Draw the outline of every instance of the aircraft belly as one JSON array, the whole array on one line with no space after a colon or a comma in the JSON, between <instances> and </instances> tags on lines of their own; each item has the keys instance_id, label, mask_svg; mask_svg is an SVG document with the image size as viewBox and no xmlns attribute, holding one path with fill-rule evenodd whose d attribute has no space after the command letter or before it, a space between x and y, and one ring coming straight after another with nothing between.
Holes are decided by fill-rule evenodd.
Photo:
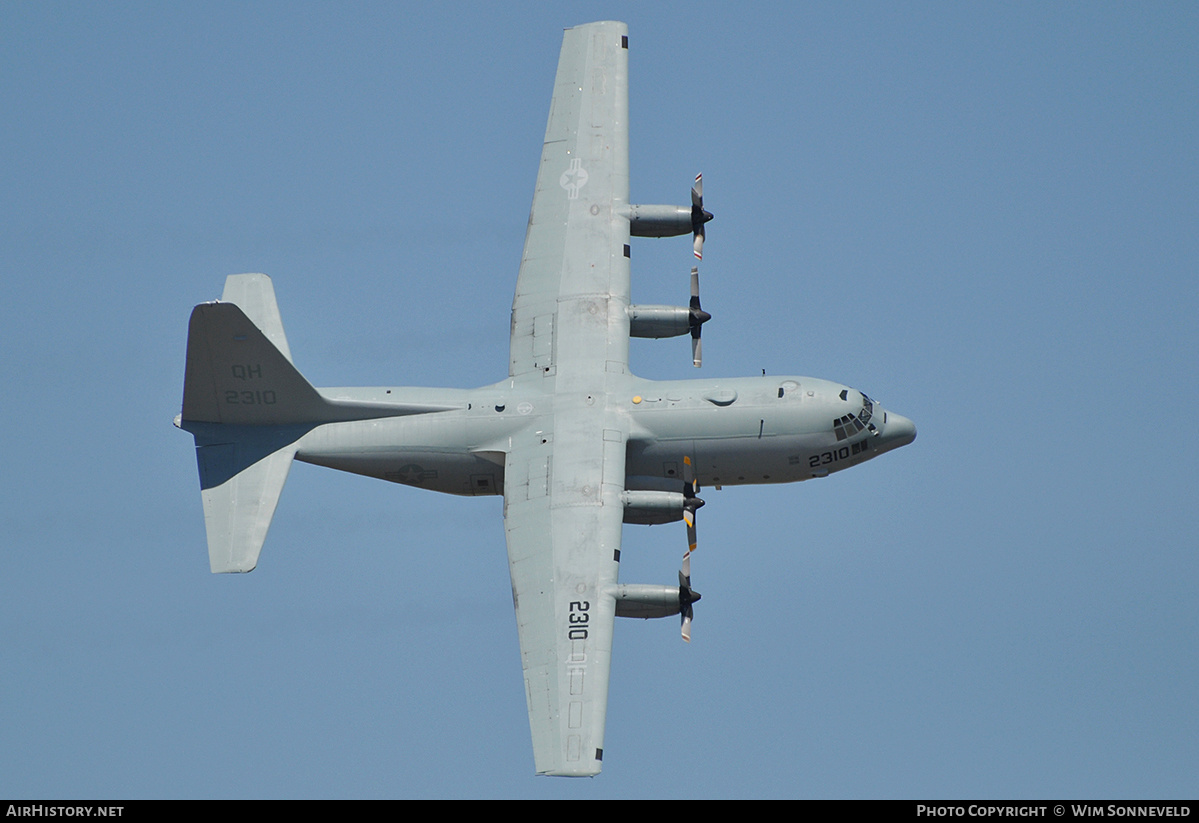
<instances>
[{"instance_id":1,"label":"aircraft belly","mask_svg":"<svg viewBox=\"0 0 1199 823\"><path fill-rule=\"evenodd\" d=\"M338 470L445 493L474 496L503 494L504 467L475 454L450 451L436 451L397 447L388 450L296 455L296 460Z\"/></svg>"},{"instance_id":2,"label":"aircraft belly","mask_svg":"<svg viewBox=\"0 0 1199 823\"><path fill-rule=\"evenodd\" d=\"M693 437L670 440L661 439L630 441L627 462L629 488L663 488L662 482L670 483L681 479L680 468L683 455L691 456L701 486L796 482L814 477L811 460L831 448L829 435L823 433L803 435L778 435L719 437Z\"/></svg>"},{"instance_id":3,"label":"aircraft belly","mask_svg":"<svg viewBox=\"0 0 1199 823\"><path fill-rule=\"evenodd\" d=\"M504 434L513 427L515 415L504 416L492 409L492 415L480 422L457 413L331 424L319 427L301 439L295 460L440 492L470 496L502 494L504 474L502 456L486 448L486 442L503 439Z\"/></svg>"},{"instance_id":4,"label":"aircraft belly","mask_svg":"<svg viewBox=\"0 0 1199 823\"><path fill-rule=\"evenodd\" d=\"M759 437L715 438L697 440L693 459L697 477L702 485L728 485L791 482L806 479L812 475L806 467L806 451L800 437L763 436Z\"/></svg>"}]
</instances>

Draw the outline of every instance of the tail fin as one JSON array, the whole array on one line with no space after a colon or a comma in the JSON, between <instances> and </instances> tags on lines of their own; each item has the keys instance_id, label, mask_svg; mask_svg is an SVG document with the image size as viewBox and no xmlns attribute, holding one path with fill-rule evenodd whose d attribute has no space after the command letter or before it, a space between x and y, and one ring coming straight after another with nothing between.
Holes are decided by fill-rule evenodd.
<instances>
[{"instance_id":1,"label":"tail fin","mask_svg":"<svg viewBox=\"0 0 1199 823\"><path fill-rule=\"evenodd\" d=\"M221 299L221 303L232 303L238 306L254 324L283 355L290 363L292 358L283 329L271 279L264 274L243 274L228 276Z\"/></svg>"},{"instance_id":2,"label":"tail fin","mask_svg":"<svg viewBox=\"0 0 1199 823\"><path fill-rule=\"evenodd\" d=\"M284 348L271 341L237 304L223 302L200 304L194 308L190 318L182 415L183 421L240 425L276 425L325 422L331 418L327 402L296 369L291 362L269 279L262 275L240 275L228 279L254 277L265 281L269 298L264 319Z\"/></svg>"},{"instance_id":3,"label":"tail fin","mask_svg":"<svg viewBox=\"0 0 1199 823\"><path fill-rule=\"evenodd\" d=\"M309 425L446 411L456 406L328 399L312 386L293 365L269 278L262 274L229 275L223 296L244 302L218 302L199 304L192 311L189 328L181 424L206 423L240 426L280 426Z\"/></svg>"},{"instance_id":4,"label":"tail fin","mask_svg":"<svg viewBox=\"0 0 1199 823\"><path fill-rule=\"evenodd\" d=\"M445 411L454 406L328 399L309 383L293 365L270 278L263 274L240 274L227 278L222 301L195 306L189 323L183 407L175 423L195 436L211 568L214 573L251 571L255 567L300 438L319 424Z\"/></svg>"},{"instance_id":5,"label":"tail fin","mask_svg":"<svg viewBox=\"0 0 1199 823\"><path fill-rule=\"evenodd\" d=\"M270 278L261 274L231 275L226 282L222 302L196 305L189 323L183 406L177 425L193 433L195 439L211 569L213 573L252 571L255 567L300 438L322 419L326 401L293 366Z\"/></svg>"}]
</instances>

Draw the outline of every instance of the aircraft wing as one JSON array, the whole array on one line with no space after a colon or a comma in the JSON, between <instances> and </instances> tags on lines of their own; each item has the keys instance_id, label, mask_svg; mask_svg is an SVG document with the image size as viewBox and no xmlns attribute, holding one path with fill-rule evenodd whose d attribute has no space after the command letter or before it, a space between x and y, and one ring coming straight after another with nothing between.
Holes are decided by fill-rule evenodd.
<instances>
[{"instance_id":1,"label":"aircraft wing","mask_svg":"<svg viewBox=\"0 0 1199 823\"><path fill-rule=\"evenodd\" d=\"M594 459L583 459L591 444L580 438L581 448L565 449L555 440L552 451L536 437L530 447L514 448L507 456L505 480L505 526L536 772L543 775L588 776L599 773L601 766L616 601L607 590L616 583L623 514L618 485L602 483L609 470L623 475L625 443L619 432L607 432Z\"/></svg>"},{"instance_id":2,"label":"aircraft wing","mask_svg":"<svg viewBox=\"0 0 1199 823\"><path fill-rule=\"evenodd\" d=\"M553 374L559 363L591 364L597 361L606 368L628 369L629 245L628 198L629 194L627 97L627 28L623 23L607 22L575 27L565 32L513 306L510 375Z\"/></svg>"},{"instance_id":3,"label":"aircraft wing","mask_svg":"<svg viewBox=\"0 0 1199 823\"><path fill-rule=\"evenodd\" d=\"M513 308L510 371L514 381L541 389L540 399L517 413L528 415L529 425L512 439L505 465L505 527L536 769L541 774L588 776L601 770L615 603L611 590L617 581L628 421L607 402L627 379L629 324L627 68L627 29L623 24L607 22L576 27L565 32Z\"/></svg>"}]
</instances>

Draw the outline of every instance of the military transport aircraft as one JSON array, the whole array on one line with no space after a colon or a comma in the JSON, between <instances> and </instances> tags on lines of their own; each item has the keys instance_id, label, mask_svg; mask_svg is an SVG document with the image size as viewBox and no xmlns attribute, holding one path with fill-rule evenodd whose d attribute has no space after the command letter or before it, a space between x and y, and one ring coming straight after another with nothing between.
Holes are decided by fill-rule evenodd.
<instances>
[{"instance_id":1,"label":"military transport aircraft","mask_svg":"<svg viewBox=\"0 0 1199 823\"><path fill-rule=\"evenodd\" d=\"M505 532L537 774L591 776L601 769L614 617L681 617L683 639L689 639L694 604L690 566L700 485L784 483L829 475L914 441L914 423L842 384L803 377L759 377L654 382L629 371L629 337L691 336L694 366L701 366L701 326L710 316L700 308L697 270L692 268L690 306L630 305L630 236L692 236L694 258L701 259L705 222L701 177L696 177L690 206L643 206L629 203L627 92L627 27L619 22L598 22L565 31L512 311L508 379L471 390L420 388L314 388L293 365L270 279L261 273L229 276L220 301L196 305L190 318L182 411L175 423L195 436L211 569L215 573L253 570L293 459L453 495L504 495ZM618 583L623 523L653 524L685 520L688 539L677 586Z\"/></svg>"}]
</instances>

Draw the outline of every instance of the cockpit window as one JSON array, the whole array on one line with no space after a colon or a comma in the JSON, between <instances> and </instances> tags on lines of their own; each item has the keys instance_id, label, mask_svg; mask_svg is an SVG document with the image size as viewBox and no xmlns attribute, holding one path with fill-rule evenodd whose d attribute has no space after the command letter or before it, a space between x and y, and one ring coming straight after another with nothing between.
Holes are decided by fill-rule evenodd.
<instances>
[{"instance_id":1,"label":"cockpit window","mask_svg":"<svg viewBox=\"0 0 1199 823\"><path fill-rule=\"evenodd\" d=\"M838 441L843 440L854 435L864 429L865 427L853 413L843 416L834 421L834 429Z\"/></svg>"},{"instance_id":2,"label":"cockpit window","mask_svg":"<svg viewBox=\"0 0 1199 823\"><path fill-rule=\"evenodd\" d=\"M834 430L838 441L846 439L853 436L867 428L874 432L874 427L870 423L873 414L874 402L863 393L859 393L862 398L862 408L857 414L849 413L833 421ZM842 399L846 398L846 391L842 391Z\"/></svg>"}]
</instances>

